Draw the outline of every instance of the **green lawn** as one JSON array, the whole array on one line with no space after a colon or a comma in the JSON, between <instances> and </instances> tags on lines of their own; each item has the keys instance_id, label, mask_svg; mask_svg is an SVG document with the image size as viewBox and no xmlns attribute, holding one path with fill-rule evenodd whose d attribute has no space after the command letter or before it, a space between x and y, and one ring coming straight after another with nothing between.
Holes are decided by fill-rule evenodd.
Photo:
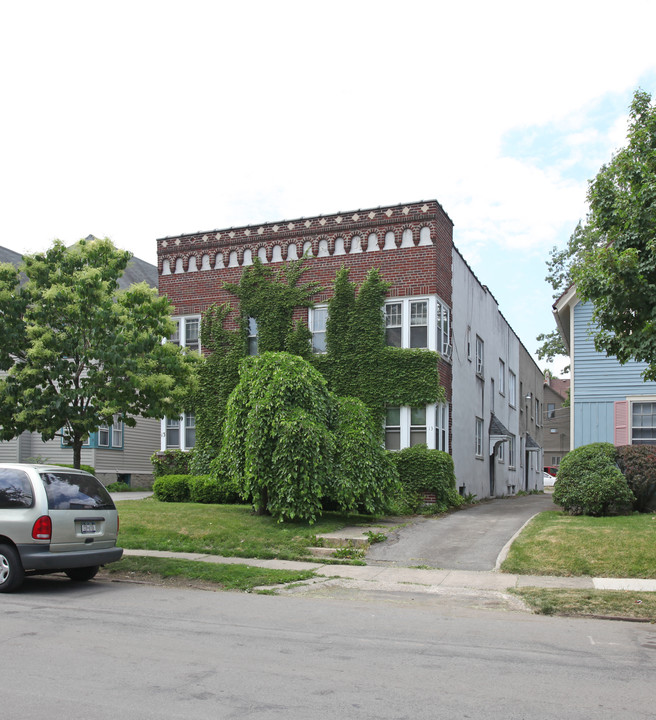
<instances>
[{"instance_id":1,"label":"green lawn","mask_svg":"<svg viewBox=\"0 0 656 720\"><path fill-rule=\"evenodd\" d=\"M102 571L105 576L118 576L124 579L147 581L158 579L182 578L193 581L200 581L203 587L210 587L221 590L236 590L249 591L256 587L276 585L302 581L313 577L313 571L298 571L262 568L238 564L219 564L168 558L134 557L129 556L107 566Z\"/></svg>"},{"instance_id":2,"label":"green lawn","mask_svg":"<svg viewBox=\"0 0 656 720\"><path fill-rule=\"evenodd\" d=\"M536 575L656 578L656 516L652 514L599 518L583 516L569 516L560 511L543 512L532 521L513 544L509 554L501 569L505 572Z\"/></svg>"},{"instance_id":3,"label":"green lawn","mask_svg":"<svg viewBox=\"0 0 656 720\"><path fill-rule=\"evenodd\" d=\"M315 534L338 530L346 525L361 524L371 521L370 517L355 515L347 516L335 513L327 513L313 525L306 523L278 523L268 516L255 516L249 506L233 505L210 505L190 503L165 503L149 498L145 500L121 501L118 507L120 519L119 545L125 548L194 552L246 558L276 558L290 560L307 559L309 553L307 548L315 544Z\"/></svg>"},{"instance_id":4,"label":"green lawn","mask_svg":"<svg viewBox=\"0 0 656 720\"><path fill-rule=\"evenodd\" d=\"M656 621L656 593L641 592L591 590L573 589L519 588L510 591L519 596L538 614L576 616L590 616L618 618L627 618Z\"/></svg>"}]
</instances>

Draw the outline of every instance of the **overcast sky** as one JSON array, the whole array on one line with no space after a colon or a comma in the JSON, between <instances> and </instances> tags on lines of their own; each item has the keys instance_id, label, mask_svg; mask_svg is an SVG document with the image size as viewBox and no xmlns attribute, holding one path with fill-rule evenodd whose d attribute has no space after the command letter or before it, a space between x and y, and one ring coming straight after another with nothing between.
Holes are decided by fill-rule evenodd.
<instances>
[{"instance_id":1,"label":"overcast sky","mask_svg":"<svg viewBox=\"0 0 656 720\"><path fill-rule=\"evenodd\" d=\"M107 236L142 259L155 262L157 237L436 198L453 220L455 244L499 302L502 312L531 352L537 348L536 334L553 329L551 288L543 281L550 247L564 244L584 212L587 182L625 141L628 106L637 87L656 95L655 1L482 2L288 1L245 2L144 0L16 2L0 1L0 244L21 253L43 250L57 237L68 244L86 235Z\"/></svg>"}]
</instances>

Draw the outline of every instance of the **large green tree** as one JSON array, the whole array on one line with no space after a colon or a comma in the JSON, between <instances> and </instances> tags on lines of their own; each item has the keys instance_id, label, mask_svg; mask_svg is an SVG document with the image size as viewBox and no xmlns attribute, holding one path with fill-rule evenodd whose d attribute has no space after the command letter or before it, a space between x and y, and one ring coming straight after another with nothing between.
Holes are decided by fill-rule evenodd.
<instances>
[{"instance_id":1,"label":"large green tree","mask_svg":"<svg viewBox=\"0 0 656 720\"><path fill-rule=\"evenodd\" d=\"M637 90L631 104L627 146L614 155L610 162L602 167L588 189L589 213L585 222L577 227L565 249L552 251L548 279L558 294L574 282L581 300L592 302L595 349L617 357L622 364L631 359L647 362L645 379L656 380L656 107L648 93ZM550 336L544 336L545 343L541 349L545 354L555 347Z\"/></svg>"},{"instance_id":2,"label":"large green tree","mask_svg":"<svg viewBox=\"0 0 656 720\"><path fill-rule=\"evenodd\" d=\"M72 446L74 466L79 467L82 446L86 437L116 416L129 426L134 426L137 416L157 418L179 414L185 408L193 381L195 358L171 343L162 343L162 338L170 335L173 329L170 302L144 283L136 284L125 290L119 290L118 281L131 258L130 252L118 250L108 239L83 240L68 249L58 240L44 253L25 256L20 268L0 264L0 330L3 339L0 349L0 369L7 371L0 380L0 439L10 439L27 430L39 432L44 441L63 435Z\"/></svg>"}]
</instances>

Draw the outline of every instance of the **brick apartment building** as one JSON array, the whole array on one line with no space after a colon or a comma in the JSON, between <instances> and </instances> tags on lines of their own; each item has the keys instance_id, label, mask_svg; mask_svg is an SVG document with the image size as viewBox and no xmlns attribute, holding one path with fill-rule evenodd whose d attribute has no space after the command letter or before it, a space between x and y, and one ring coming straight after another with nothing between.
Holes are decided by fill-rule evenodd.
<instances>
[{"instance_id":1,"label":"brick apartment building","mask_svg":"<svg viewBox=\"0 0 656 720\"><path fill-rule=\"evenodd\" d=\"M453 224L441 206L433 200L162 238L158 240L159 289L174 303L178 324L177 343L200 349L200 317L211 303L237 302L223 287L224 283L237 283L243 271L256 258L272 266L306 256L304 282L317 281L326 289L315 297L314 308L297 310L312 332L314 351L322 351L329 300L336 272L343 266L350 268L350 280L360 286L368 270L375 266L391 285L384 309L388 342L399 347L426 348L439 353L439 372L448 402L419 408L388 407L385 433L391 449L421 442L453 454L459 490L479 497L509 495L521 489L542 488L542 374L500 312L492 293L478 280L453 244ZM193 414L162 421L162 449L173 447L187 448L193 445L195 424Z\"/></svg>"}]
</instances>

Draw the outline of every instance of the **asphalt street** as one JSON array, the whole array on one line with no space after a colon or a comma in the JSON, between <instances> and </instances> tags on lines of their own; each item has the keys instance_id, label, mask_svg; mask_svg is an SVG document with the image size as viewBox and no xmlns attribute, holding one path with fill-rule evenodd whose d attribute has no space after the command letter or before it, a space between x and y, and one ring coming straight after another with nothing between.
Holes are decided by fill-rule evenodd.
<instances>
[{"instance_id":1,"label":"asphalt street","mask_svg":"<svg viewBox=\"0 0 656 720\"><path fill-rule=\"evenodd\" d=\"M542 511L559 509L552 503L551 494L540 494L492 500L480 503L469 508L440 518L423 518L390 533L386 542L372 545L366 557L368 564L412 567L417 566L457 570L485 571L494 569L498 556L508 542L532 516Z\"/></svg>"},{"instance_id":2,"label":"asphalt street","mask_svg":"<svg viewBox=\"0 0 656 720\"><path fill-rule=\"evenodd\" d=\"M93 718L97 720L316 719L374 720L429 719L511 720L653 718L653 679L656 674L656 635L650 625L537 616L449 605L437 597L417 596L414 604L407 595L402 606L370 597L328 600L166 588L104 580L81 585L55 576L31 579L19 593L0 596L0 628L3 720Z\"/></svg>"}]
</instances>

